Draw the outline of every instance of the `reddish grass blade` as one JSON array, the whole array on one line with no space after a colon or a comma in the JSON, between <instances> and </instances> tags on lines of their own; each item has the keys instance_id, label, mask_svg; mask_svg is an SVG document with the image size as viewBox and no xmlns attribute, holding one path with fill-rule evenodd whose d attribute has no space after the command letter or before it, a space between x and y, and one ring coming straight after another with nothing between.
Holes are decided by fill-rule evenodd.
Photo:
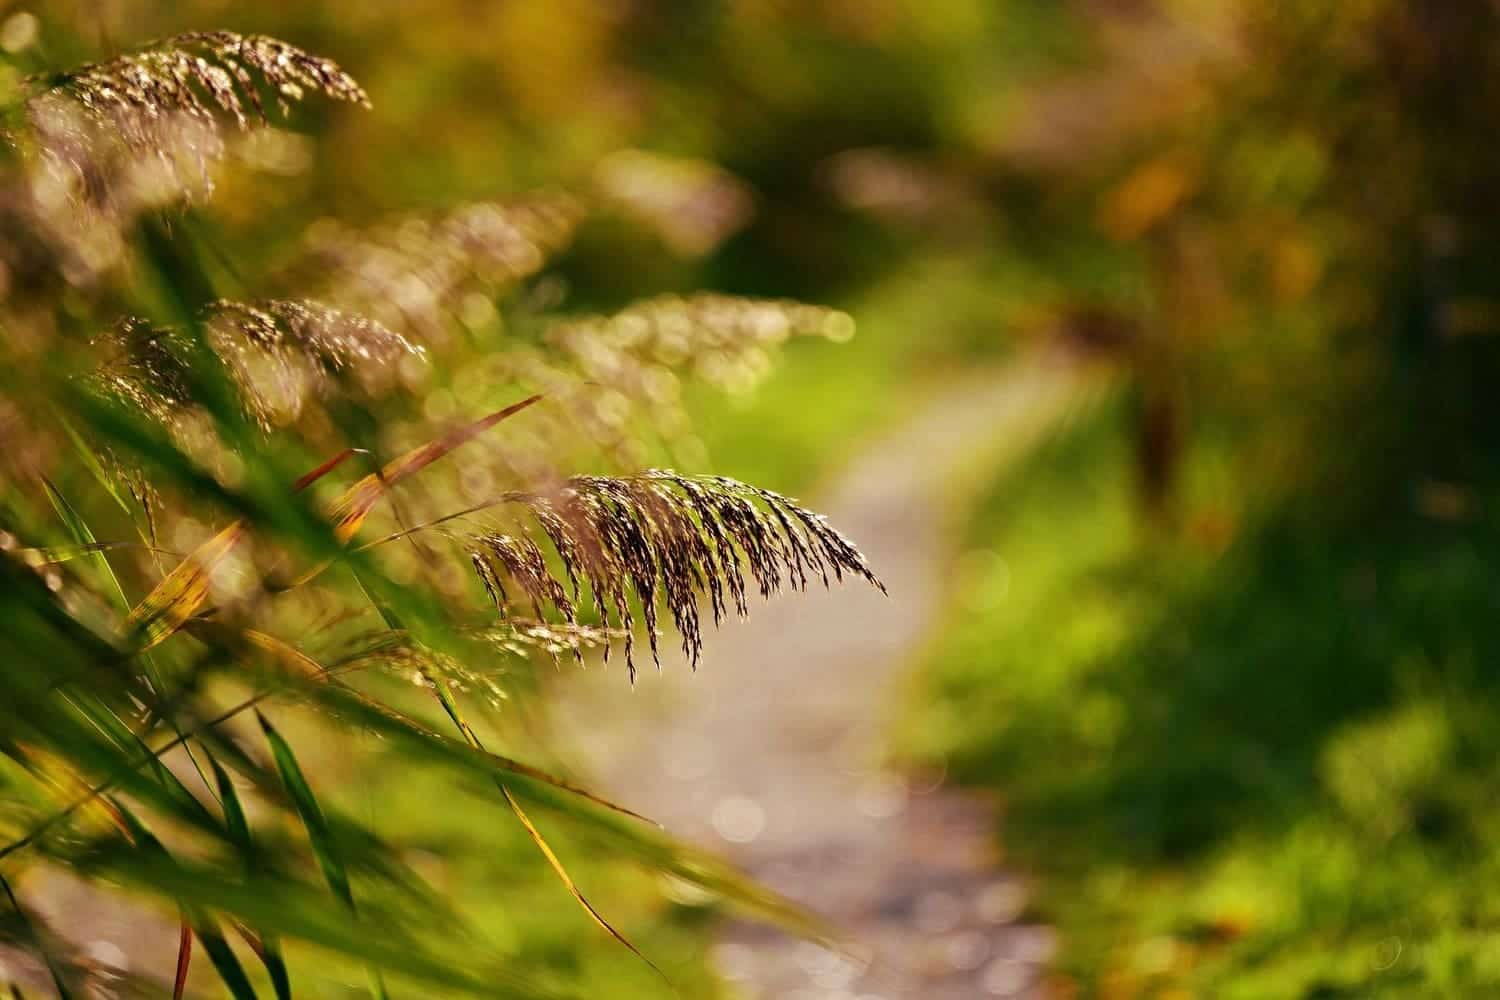
<instances>
[{"instance_id":1,"label":"reddish grass blade","mask_svg":"<svg viewBox=\"0 0 1500 1000\"><path fill-rule=\"evenodd\" d=\"M297 479L293 485L293 493L298 493L310 486L337 467L354 454L363 450L361 449L347 448Z\"/></svg>"},{"instance_id":2,"label":"reddish grass blade","mask_svg":"<svg viewBox=\"0 0 1500 1000\"><path fill-rule=\"evenodd\" d=\"M195 550L158 584L127 616L123 631L137 643L137 652L144 652L173 635L196 613L207 597L213 572L239 541L246 529L243 520L236 520ZM294 485L294 492L304 489L334 469L352 453L354 449L347 449L298 479Z\"/></svg>"},{"instance_id":3,"label":"reddish grass blade","mask_svg":"<svg viewBox=\"0 0 1500 1000\"><path fill-rule=\"evenodd\" d=\"M185 917L181 924L180 941L174 981L173 1000L182 1000L184 993L191 961L193 932Z\"/></svg>"},{"instance_id":4,"label":"reddish grass blade","mask_svg":"<svg viewBox=\"0 0 1500 1000\"><path fill-rule=\"evenodd\" d=\"M426 467L500 422L538 402L543 396L535 394L466 425L454 429L436 440L424 444L389 462L377 473L372 473L351 486L335 505L335 532L340 541L347 542L356 533L368 514L391 486Z\"/></svg>"}]
</instances>

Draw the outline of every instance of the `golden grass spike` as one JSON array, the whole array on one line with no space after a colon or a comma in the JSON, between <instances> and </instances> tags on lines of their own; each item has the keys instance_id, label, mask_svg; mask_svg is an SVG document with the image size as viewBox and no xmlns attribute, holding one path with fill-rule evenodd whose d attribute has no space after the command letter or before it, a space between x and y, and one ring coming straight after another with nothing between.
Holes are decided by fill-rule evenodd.
<instances>
[{"instance_id":1,"label":"golden grass spike","mask_svg":"<svg viewBox=\"0 0 1500 1000\"><path fill-rule=\"evenodd\" d=\"M335 63L268 36L213 31L181 34L104 62L85 64L65 73L45 78L39 94L64 96L100 125L120 132L125 141L142 144L152 136L148 125L177 115L211 124L217 113L228 115L239 129L248 128L251 117L263 118L255 74L276 91L284 109L288 99L299 99L310 89L331 99L369 107L368 96L358 83Z\"/></svg>"}]
</instances>

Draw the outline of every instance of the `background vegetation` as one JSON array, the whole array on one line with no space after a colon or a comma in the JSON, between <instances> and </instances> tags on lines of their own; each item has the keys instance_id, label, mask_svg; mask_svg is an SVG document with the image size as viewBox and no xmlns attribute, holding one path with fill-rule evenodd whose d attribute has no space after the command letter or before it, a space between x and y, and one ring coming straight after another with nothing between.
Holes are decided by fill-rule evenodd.
<instances>
[{"instance_id":1,"label":"background vegetation","mask_svg":"<svg viewBox=\"0 0 1500 1000\"><path fill-rule=\"evenodd\" d=\"M372 96L371 112L309 98L266 143L236 154L212 198L178 212L132 279L93 299L74 291L52 300L63 342L76 347L121 310L179 323L206 293L242 297L308 287L298 268L309 240L543 189L586 198L594 211L545 270L465 289L441 308L452 359L439 384L501 340L534 343L549 316L611 312L646 296L699 289L804 299L848 311L860 332L849 344L795 340L772 375L683 384L693 432L645 432L639 453L578 447L579 469L671 463L788 491L810 491L856 447L942 389L948 377L1059 337L1086 352L1110 386L1020 465L994 475L955 541L950 617L896 711L903 754L1003 795L1003 845L1036 880L1036 911L1062 930L1061 976L1090 996L1484 996L1500 979L1493 913L1497 693L1492 679L1496 470L1492 376L1500 317L1493 266L1497 14L1490 4L1098 2L649 3L111 3L7 7L0 28L13 95L23 74L66 67L188 29L264 32L336 59ZM500 803L469 794L451 815L424 808L443 794L364 752L309 744L294 715L285 728L327 802L432 859L426 876L509 957L508 969L570 990L657 994L653 972L591 932ZM579 882L688 995L711 995L705 910L550 827ZM75 461L56 486L99 539L135 537L86 466ZM31 507L7 512L57 545L77 542L42 493L6 481ZM263 499L329 454L286 449L244 491ZM223 522L223 498L165 547L183 550ZM402 413L409 447L457 408ZM500 380L473 398L472 416L520 397ZM128 595L139 601L151 567L144 558ZM552 749L513 734L539 764Z\"/></svg>"}]
</instances>

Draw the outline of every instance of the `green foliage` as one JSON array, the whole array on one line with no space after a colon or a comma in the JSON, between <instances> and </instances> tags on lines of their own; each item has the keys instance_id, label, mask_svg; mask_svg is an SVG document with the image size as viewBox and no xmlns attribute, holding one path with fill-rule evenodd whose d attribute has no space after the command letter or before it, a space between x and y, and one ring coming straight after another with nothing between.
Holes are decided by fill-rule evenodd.
<instances>
[{"instance_id":1,"label":"green foliage","mask_svg":"<svg viewBox=\"0 0 1500 1000\"><path fill-rule=\"evenodd\" d=\"M1061 334L1122 375L1123 394L1006 478L970 523L928 685L917 688L908 745L1013 802L1010 843L1043 878L1042 909L1065 929L1065 971L1099 994L1180 987L1216 995L1463 995L1492 991L1500 972L1488 941L1494 698L1488 683L1496 352L1494 103L1500 20L1491 8L1415 1L1047 4L1026 0L600 5L589 0L379 5L57 2L37 24L6 12L0 106L7 132L0 217L5 364L0 364L0 524L11 543L3 593L0 832L27 846L0 857L24 895L32 856L67 864L122 837L109 809L125 803L191 849L123 881L174 913L178 892L253 929L269 957L279 925L299 990L347 990L367 961L464 988L660 994L652 972L588 927L493 784L502 781L590 897L689 996L714 992L702 965L705 908L666 901L661 872L794 923L799 915L562 778L531 725L542 660L623 645L646 592L679 584L668 611L685 615L701 556L635 579L616 545L603 610L572 592L562 560L522 507L568 476L707 466L797 494L958 370L989 363L1023 339ZM389 922L402 947L374 954L323 886L295 801L239 716L268 709L309 773L362 911ZM2 926L43 950L61 980L81 975L65 937L29 913ZM458 448L429 447L536 392L547 398ZM447 683L486 740L476 747L432 696ZM779 299L789 292L849 309L862 335L837 347L846 318ZM420 934L453 911L471 917L461 945ZM278 886L271 911L234 892L252 874ZM513 579L489 611L483 584L502 565ZM344 72L265 33L341 56ZM237 29L146 45L208 22ZM93 102L81 120L67 114L68 90ZM401 457L426 454L433 469L402 472ZM486 541L476 578L464 542ZM327 718L360 739L325 741ZM767 373L783 342L797 364Z\"/></svg>"},{"instance_id":2,"label":"green foliage","mask_svg":"<svg viewBox=\"0 0 1500 1000\"><path fill-rule=\"evenodd\" d=\"M257 986L221 927L231 925L257 955L276 995L322 994L363 963L374 988L525 997L561 996L581 973L557 954L531 954L479 927L410 865L409 827L314 790L368 732L385 740L379 766L416 787L445 773L487 779L468 799L496 799L575 902L640 960L646 955L595 908L528 812L536 806L589 838L602 857L631 858L722 903L807 931L806 917L720 862L676 845L637 816L517 758L488 752L460 704L472 701L497 741L526 737L537 656L623 643L629 669L636 620L656 654L658 598L696 649L699 596L710 597L715 618L748 612L747 579L762 596L854 575L876 583L857 551L819 517L782 496L732 480L636 469L684 426L675 398L678 369L723 387L753 384L787 336L847 337L846 315L782 300L661 296L601 318L528 316L524 332L504 329L499 311L567 240L586 204L567 196L465 206L436 221L342 232L286 272L250 260L269 285L327 296L224 299L221 288L256 280L215 241L212 193L240 130L311 91L362 105L366 94L339 66L263 35L185 34L94 66L31 77L17 94L11 148L0 176L10 208L0 258L12 279L0 318L7 334L0 398L10 435L0 493L0 681L10 694L0 714L7 795L0 803L0 864L20 878L43 866L128 892L141 906L179 912L183 926L172 993L186 988L195 937L231 996L255 997ZM38 927L22 887L0 941L39 953L63 994L96 975L73 955L66 928ZM312 762L263 713L273 704L299 705ZM567 934L529 899L511 920ZM459 738L444 736L421 713L434 696ZM268 762L241 730L253 710L270 751ZM440 478L428 467L462 449L462 475ZM144 970L133 988L166 990L166 968ZM506 876L485 885L510 883L527 863L504 851ZM508 594L526 594L534 619L517 618ZM458 323L455 299L491 322ZM371 470L339 489L334 484L360 463ZM604 469L564 480L573 461ZM379 321L346 309L389 305Z\"/></svg>"},{"instance_id":3,"label":"green foliage","mask_svg":"<svg viewBox=\"0 0 1500 1000\"><path fill-rule=\"evenodd\" d=\"M958 779L1004 789L1007 851L1037 877L1036 913L1063 931L1062 969L1090 989L1162 991L1176 986L1217 996L1477 996L1497 986L1490 894L1496 814L1492 793L1500 754L1492 723L1500 698L1486 665L1496 654L1491 576L1483 555L1500 540L1492 502L1478 500L1462 519L1438 517L1416 505L1346 527L1280 507L1244 511L1225 501L1221 452L1197 448L1187 462L1186 514L1194 529L1177 541L1146 530L1135 520L1128 411L1118 400L1092 414L1007 475L968 525L955 617L932 657L929 679L903 733L910 753L947 764Z\"/></svg>"}]
</instances>

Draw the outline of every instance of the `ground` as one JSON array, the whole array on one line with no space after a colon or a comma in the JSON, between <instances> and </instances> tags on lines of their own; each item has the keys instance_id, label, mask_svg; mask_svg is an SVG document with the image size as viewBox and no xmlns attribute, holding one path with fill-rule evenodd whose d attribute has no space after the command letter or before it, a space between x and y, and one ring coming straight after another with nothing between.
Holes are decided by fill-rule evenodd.
<instances>
[{"instance_id":1,"label":"ground","mask_svg":"<svg viewBox=\"0 0 1500 1000\"><path fill-rule=\"evenodd\" d=\"M1024 884L1017 874L996 865L989 801L941 787L938 775L893 771L884 756L893 691L942 613L950 543L950 519L975 471L1020 454L1076 398L1083 376L1064 354L1043 350L1002 370L955 383L868 445L814 502L842 531L855 539L892 591L888 597L858 582L775 601L712 638L696 676L676 660L641 679L625 713L619 710L619 676L572 677L562 725L566 738L584 744L592 771L609 794L663 822L672 833L732 854L754 874L825 918L848 953L831 952L760 927L732 925L716 952L722 973L750 997L836 996L961 998L1028 995L1056 946L1054 931L1026 919Z\"/></svg>"}]
</instances>

